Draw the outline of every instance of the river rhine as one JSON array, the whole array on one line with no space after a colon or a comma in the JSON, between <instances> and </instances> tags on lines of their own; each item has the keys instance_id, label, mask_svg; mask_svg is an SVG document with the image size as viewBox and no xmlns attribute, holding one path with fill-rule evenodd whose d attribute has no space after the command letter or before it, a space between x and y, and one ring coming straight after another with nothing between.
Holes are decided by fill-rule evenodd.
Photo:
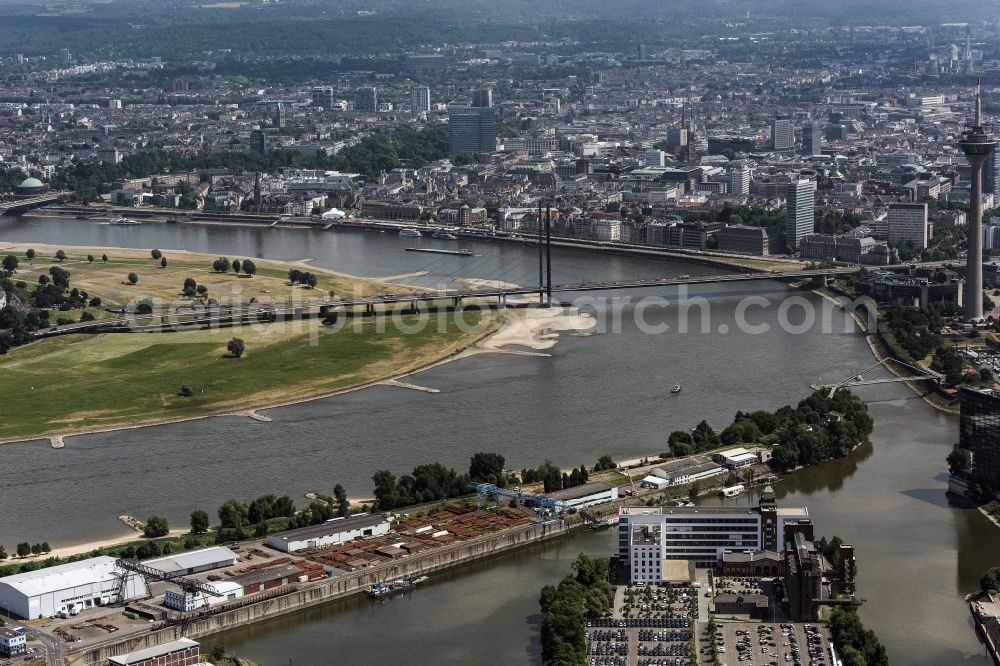
<instances>
[{"instance_id":1,"label":"river rhine","mask_svg":"<svg viewBox=\"0 0 1000 666\"><path fill-rule=\"evenodd\" d=\"M780 307L789 290L777 283L691 287L689 295L709 298L710 314L703 330L697 306L689 333L678 333L682 319L676 303L646 308L634 305L644 295L677 301L676 288L610 293L632 302L588 300L601 325L592 336L564 336L548 358L480 355L420 373L418 383L442 390L434 395L385 386L266 412L272 423L229 417L72 438L58 451L41 442L0 447L2 525L0 543L46 540L55 546L122 534L116 515L161 513L181 527L192 508L211 510L229 497L248 499L268 491L300 498L308 490L328 491L339 481L354 495L370 494L370 475L382 467L403 474L416 464L435 460L464 470L473 451L501 451L513 467L537 465L545 456L562 465L592 464L604 452L618 459L662 451L669 431L690 428L703 418L721 429L737 410L773 409L806 396L813 381L837 381L871 364L871 355L863 338L846 325L846 316L812 294L804 296L821 321L802 334L780 328ZM962 599L1000 551L1000 532L977 512L951 508L945 498L944 457L957 437L957 421L930 408L903 386L887 385L859 389L876 422L872 443L842 460L797 473L777 486L779 503L808 505L819 534L839 535L857 547L862 616L886 644L893 664L986 664ZM265 664L468 664L538 662L538 592L543 584L559 580L578 551L609 555L615 548L612 532L583 534L436 576L421 589L379 604L354 598L217 637L227 649ZM417 284L449 283L454 276L507 280L527 284L537 279L537 253L517 245L462 242L481 256L466 258L403 252L404 241L384 234L164 224L119 228L77 220L0 219L0 241L174 249L285 260L312 258L317 266L368 277L430 271ZM720 272L703 266L556 250L553 275L554 283ZM740 301L749 295L764 299L744 319L770 329L757 335L739 328ZM651 335L635 323L638 312L649 325L669 325L665 332ZM793 325L803 320L799 307L787 315ZM681 394L668 393L676 382L684 386Z\"/></svg>"}]
</instances>

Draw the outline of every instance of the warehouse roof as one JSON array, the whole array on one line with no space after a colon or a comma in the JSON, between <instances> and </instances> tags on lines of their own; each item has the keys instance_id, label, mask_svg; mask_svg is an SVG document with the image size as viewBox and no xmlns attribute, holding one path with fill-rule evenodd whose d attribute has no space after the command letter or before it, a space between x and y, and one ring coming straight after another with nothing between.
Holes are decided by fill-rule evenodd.
<instances>
[{"instance_id":1,"label":"warehouse roof","mask_svg":"<svg viewBox=\"0 0 1000 666\"><path fill-rule=\"evenodd\" d=\"M0 585L7 585L27 597L32 597L51 592L107 581L113 574L116 558L108 556L100 556L0 578Z\"/></svg>"},{"instance_id":2,"label":"warehouse roof","mask_svg":"<svg viewBox=\"0 0 1000 666\"><path fill-rule=\"evenodd\" d=\"M270 538L277 538L286 541L296 541L305 540L373 526L387 522L385 517L381 514L364 514L340 519L335 519L316 525L294 529L274 534Z\"/></svg>"},{"instance_id":3,"label":"warehouse roof","mask_svg":"<svg viewBox=\"0 0 1000 666\"><path fill-rule=\"evenodd\" d=\"M296 579L303 574L303 570L295 565L280 565L278 566L252 571L232 577L230 581L244 587L248 586L285 578Z\"/></svg>"},{"instance_id":4,"label":"warehouse roof","mask_svg":"<svg viewBox=\"0 0 1000 666\"><path fill-rule=\"evenodd\" d=\"M598 481L585 484L551 493L551 496L560 500L571 500L609 491L610 489L614 487L612 483Z\"/></svg>"},{"instance_id":5,"label":"warehouse roof","mask_svg":"<svg viewBox=\"0 0 1000 666\"><path fill-rule=\"evenodd\" d=\"M236 564L237 557L230 548L214 546L205 549L183 552L145 561L144 564L164 572L185 571L189 569L200 568L212 565L216 568Z\"/></svg>"},{"instance_id":6,"label":"warehouse roof","mask_svg":"<svg viewBox=\"0 0 1000 666\"><path fill-rule=\"evenodd\" d=\"M194 647L200 645L195 641L185 637L156 646L142 649L137 651L108 658L109 664L122 665L122 666L151 659Z\"/></svg>"}]
</instances>

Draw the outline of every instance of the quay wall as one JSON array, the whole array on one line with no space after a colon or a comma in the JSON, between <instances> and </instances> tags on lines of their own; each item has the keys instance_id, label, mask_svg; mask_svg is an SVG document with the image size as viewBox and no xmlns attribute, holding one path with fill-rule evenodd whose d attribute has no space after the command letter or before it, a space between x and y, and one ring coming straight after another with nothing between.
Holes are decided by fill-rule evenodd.
<instances>
[{"instance_id":1,"label":"quay wall","mask_svg":"<svg viewBox=\"0 0 1000 666\"><path fill-rule=\"evenodd\" d=\"M538 525L533 524L486 535L405 557L369 568L307 584L295 584L283 589L288 593L273 596L209 614L193 617L186 623L160 627L96 644L74 651L68 646L67 662L81 666L104 665L109 657L154 646L183 637L195 639L236 627L276 617L364 591L370 584L398 578L425 575L503 553L521 547L564 536L572 529L560 521Z\"/></svg>"},{"instance_id":2,"label":"quay wall","mask_svg":"<svg viewBox=\"0 0 1000 666\"><path fill-rule=\"evenodd\" d=\"M978 635L985 645L995 665L1000 666L1000 621L997 614L997 604L991 596L983 599L975 599L969 602L970 610L973 617Z\"/></svg>"}]
</instances>

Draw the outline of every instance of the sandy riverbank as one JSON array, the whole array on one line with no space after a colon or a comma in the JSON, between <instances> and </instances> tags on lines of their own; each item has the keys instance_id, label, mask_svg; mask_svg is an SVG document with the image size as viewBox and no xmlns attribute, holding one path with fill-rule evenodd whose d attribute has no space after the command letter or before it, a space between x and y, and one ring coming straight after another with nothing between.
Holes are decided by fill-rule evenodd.
<instances>
[{"instance_id":1,"label":"sandy riverbank","mask_svg":"<svg viewBox=\"0 0 1000 666\"><path fill-rule=\"evenodd\" d=\"M573 308L554 307L542 308L529 307L505 311L502 325L494 334L482 340L474 347L481 351L498 351L510 346L520 346L538 350L551 349L558 341L561 333L570 332L583 334L596 326L596 320L589 314L580 312Z\"/></svg>"},{"instance_id":2,"label":"sandy riverbank","mask_svg":"<svg viewBox=\"0 0 1000 666\"><path fill-rule=\"evenodd\" d=\"M143 540L142 535L130 529L128 534L119 537L115 537L59 547L53 549L49 552L41 555L22 558L13 558L0 564L18 564L47 559L53 557L63 558L90 553L97 549L114 547L137 541ZM190 533L188 529L172 529L169 534L172 538Z\"/></svg>"}]
</instances>

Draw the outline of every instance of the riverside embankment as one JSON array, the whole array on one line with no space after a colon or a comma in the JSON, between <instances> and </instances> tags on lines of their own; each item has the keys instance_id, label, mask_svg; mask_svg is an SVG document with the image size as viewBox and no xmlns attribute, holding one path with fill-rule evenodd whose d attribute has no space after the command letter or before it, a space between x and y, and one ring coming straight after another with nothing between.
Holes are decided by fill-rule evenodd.
<instances>
[{"instance_id":1,"label":"riverside embankment","mask_svg":"<svg viewBox=\"0 0 1000 666\"><path fill-rule=\"evenodd\" d=\"M791 259L762 259L736 254L651 246L639 244L558 236L551 239L552 247L588 253L599 253L639 258L678 261L709 267L755 271L767 270L777 273L801 269L802 262ZM116 208L115 213L151 222L179 223L186 224L270 227L279 226L290 228L397 234L401 228L416 225L382 220L314 221L308 217L289 217L274 215L183 212L168 209ZM464 241L471 240L522 246L537 246L539 239L530 234L500 232L496 233L475 229L453 229L449 232ZM28 213L26 217L61 217L75 220L81 214L92 215L96 212L99 217L89 217L87 221L99 220L108 214L106 209L91 209L75 207L52 207Z\"/></svg>"},{"instance_id":2,"label":"riverside embankment","mask_svg":"<svg viewBox=\"0 0 1000 666\"><path fill-rule=\"evenodd\" d=\"M479 537L363 570L325 579L313 584L297 584L286 593L247 603L235 608L192 619L181 624L154 628L148 631L108 640L81 650L70 650L67 656L70 661L81 666L96 666L106 663L109 657L157 645L182 637L199 638L237 627L242 627L261 621L274 618L363 592L369 584L393 579L430 574L498 555L522 547L565 536L569 530L561 521L523 526Z\"/></svg>"}]
</instances>

